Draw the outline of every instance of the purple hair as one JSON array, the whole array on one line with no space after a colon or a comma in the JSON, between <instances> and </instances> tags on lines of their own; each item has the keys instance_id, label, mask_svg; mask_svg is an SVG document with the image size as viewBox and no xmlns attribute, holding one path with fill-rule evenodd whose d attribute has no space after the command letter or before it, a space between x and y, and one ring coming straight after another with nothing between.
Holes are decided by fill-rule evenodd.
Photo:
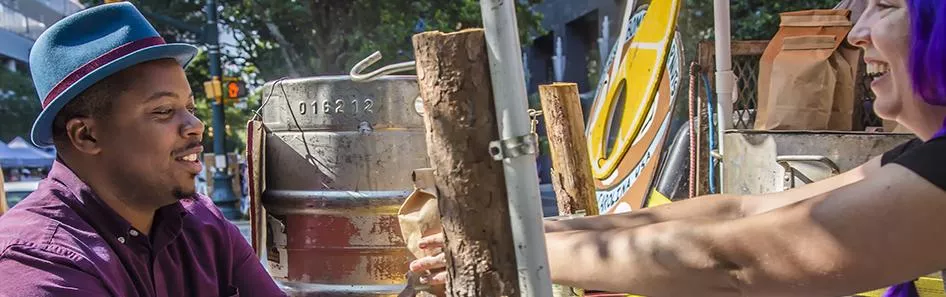
<instances>
[{"instance_id":1,"label":"purple hair","mask_svg":"<svg viewBox=\"0 0 946 297\"><path fill-rule=\"evenodd\" d=\"M909 60L909 66L914 90L926 102L933 105L946 106L946 18L946 1L940 0L907 0L911 18L911 48ZM944 122L936 137L946 135L946 118Z\"/></svg>"},{"instance_id":2,"label":"purple hair","mask_svg":"<svg viewBox=\"0 0 946 297\"><path fill-rule=\"evenodd\" d=\"M946 19L939 21L940 18L946 18L946 1L938 0L909 0L911 20L911 39L910 68L914 90L927 102L934 105L946 105L946 54Z\"/></svg>"}]
</instances>

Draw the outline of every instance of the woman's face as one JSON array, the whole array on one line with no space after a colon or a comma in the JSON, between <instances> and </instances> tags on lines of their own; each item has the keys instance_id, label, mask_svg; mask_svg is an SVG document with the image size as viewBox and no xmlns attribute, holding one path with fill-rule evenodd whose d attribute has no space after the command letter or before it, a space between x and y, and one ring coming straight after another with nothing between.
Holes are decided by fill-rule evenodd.
<instances>
[{"instance_id":1,"label":"woman's face","mask_svg":"<svg viewBox=\"0 0 946 297\"><path fill-rule=\"evenodd\" d=\"M868 6L848 36L850 43L864 49L864 57L868 75L872 77L871 88L876 96L876 100L873 105L875 113L884 119L893 120L908 118L924 104L913 90L910 75L909 65L910 43L910 14L906 0L868 0Z\"/></svg>"}]
</instances>

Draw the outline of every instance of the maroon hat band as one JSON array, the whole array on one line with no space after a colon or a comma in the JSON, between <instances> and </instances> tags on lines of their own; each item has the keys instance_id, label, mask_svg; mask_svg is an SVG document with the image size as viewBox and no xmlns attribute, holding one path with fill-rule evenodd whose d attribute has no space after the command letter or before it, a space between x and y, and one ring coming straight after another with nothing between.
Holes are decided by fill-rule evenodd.
<instances>
[{"instance_id":1,"label":"maroon hat band","mask_svg":"<svg viewBox=\"0 0 946 297\"><path fill-rule=\"evenodd\" d=\"M53 100L80 79L104 65L124 56L147 47L165 44L165 40L159 36L155 36L134 41L124 44L109 51L83 65L70 73L54 86L44 99L42 106L44 110Z\"/></svg>"}]
</instances>

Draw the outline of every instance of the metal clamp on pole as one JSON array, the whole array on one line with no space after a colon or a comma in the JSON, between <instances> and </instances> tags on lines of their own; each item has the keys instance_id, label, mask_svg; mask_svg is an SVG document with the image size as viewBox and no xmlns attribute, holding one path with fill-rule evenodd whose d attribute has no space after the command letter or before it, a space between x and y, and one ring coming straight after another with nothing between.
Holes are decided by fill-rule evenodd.
<instances>
[{"instance_id":1,"label":"metal clamp on pole","mask_svg":"<svg viewBox=\"0 0 946 297\"><path fill-rule=\"evenodd\" d=\"M366 74L359 73L380 60L383 56L378 50L372 54L355 65L350 72L351 80L357 82L362 82L374 80L376 77L389 74L408 71L416 69L416 61L411 61L405 62L384 66L373 72Z\"/></svg>"},{"instance_id":2,"label":"metal clamp on pole","mask_svg":"<svg viewBox=\"0 0 946 297\"><path fill-rule=\"evenodd\" d=\"M497 161L514 158L525 155L535 155L538 151L538 140L535 134L529 134L507 139L489 142L489 152L493 159Z\"/></svg>"}]
</instances>

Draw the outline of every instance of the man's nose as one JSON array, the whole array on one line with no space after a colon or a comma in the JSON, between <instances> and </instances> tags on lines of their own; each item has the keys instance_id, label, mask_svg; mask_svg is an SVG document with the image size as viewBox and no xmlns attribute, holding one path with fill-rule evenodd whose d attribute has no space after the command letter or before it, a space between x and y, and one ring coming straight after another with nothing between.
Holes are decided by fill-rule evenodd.
<instances>
[{"instance_id":1,"label":"man's nose","mask_svg":"<svg viewBox=\"0 0 946 297\"><path fill-rule=\"evenodd\" d=\"M182 136L187 137L192 137L196 136L198 137L202 137L205 128L203 122L195 115L191 113L187 113L185 116L184 123L182 127Z\"/></svg>"}]
</instances>

